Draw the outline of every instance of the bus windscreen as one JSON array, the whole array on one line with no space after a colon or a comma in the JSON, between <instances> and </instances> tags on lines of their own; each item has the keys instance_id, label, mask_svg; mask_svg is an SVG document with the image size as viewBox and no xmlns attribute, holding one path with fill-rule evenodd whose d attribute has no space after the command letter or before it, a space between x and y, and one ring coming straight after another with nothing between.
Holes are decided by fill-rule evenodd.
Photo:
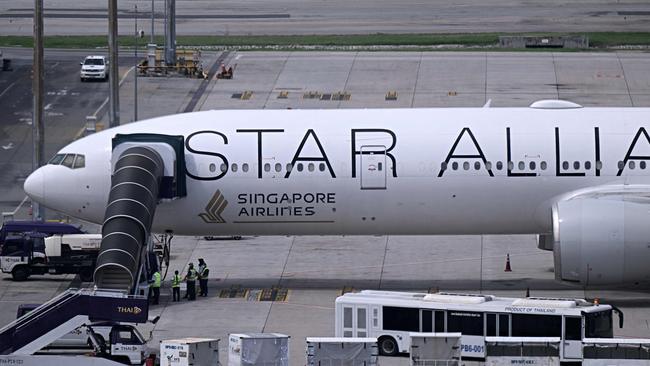
<instances>
[{"instance_id":1,"label":"bus windscreen","mask_svg":"<svg viewBox=\"0 0 650 366\"><path fill-rule=\"evenodd\" d=\"M613 338L613 329L612 310L606 310L608 311L603 311L585 314L585 338Z\"/></svg>"}]
</instances>

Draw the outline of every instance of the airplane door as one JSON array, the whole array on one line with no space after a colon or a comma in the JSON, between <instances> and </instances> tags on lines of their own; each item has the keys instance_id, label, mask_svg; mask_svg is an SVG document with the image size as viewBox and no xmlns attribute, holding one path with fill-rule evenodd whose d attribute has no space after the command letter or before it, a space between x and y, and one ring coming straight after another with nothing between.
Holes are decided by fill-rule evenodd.
<instances>
[{"instance_id":1,"label":"airplane door","mask_svg":"<svg viewBox=\"0 0 650 366\"><path fill-rule=\"evenodd\" d=\"M386 189L387 172L386 159L386 147L382 145L368 145L360 147L360 171L361 189Z\"/></svg>"}]
</instances>

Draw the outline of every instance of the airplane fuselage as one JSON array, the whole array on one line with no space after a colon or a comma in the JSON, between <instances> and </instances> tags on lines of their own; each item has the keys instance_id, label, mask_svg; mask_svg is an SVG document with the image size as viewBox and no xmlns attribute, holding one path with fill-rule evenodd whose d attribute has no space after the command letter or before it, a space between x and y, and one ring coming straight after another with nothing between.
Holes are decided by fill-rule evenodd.
<instances>
[{"instance_id":1,"label":"airplane fuselage","mask_svg":"<svg viewBox=\"0 0 650 366\"><path fill-rule=\"evenodd\" d=\"M562 198L593 187L649 184L650 166L649 109L636 108L585 108L554 110L527 108L457 109L296 110L232 111L211 111L163 117L126 125L83 138L62 149L60 153L85 154L85 169L73 169L60 165L47 165L42 171L48 182L43 188L42 204L82 219L99 223L103 220L110 185L111 167L111 141L115 134L154 133L185 136L187 197L161 202L156 212L152 231L193 235L388 234L497 234L546 233L552 230L551 206Z\"/></svg>"}]
</instances>

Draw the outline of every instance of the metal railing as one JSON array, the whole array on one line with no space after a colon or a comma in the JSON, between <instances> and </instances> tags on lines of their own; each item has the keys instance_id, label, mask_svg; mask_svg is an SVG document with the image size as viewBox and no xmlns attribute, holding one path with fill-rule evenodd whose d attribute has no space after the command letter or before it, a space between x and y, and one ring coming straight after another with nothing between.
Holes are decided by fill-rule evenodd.
<instances>
[{"instance_id":1,"label":"metal railing","mask_svg":"<svg viewBox=\"0 0 650 366\"><path fill-rule=\"evenodd\" d=\"M30 322L34 318L38 317L40 312L45 309L52 305L62 301L63 299L67 297L69 298L73 297L74 293L79 291L75 289L69 289L65 291L46 302L42 304L33 310L19 318L11 322L2 328L0 329L0 333L3 333L13 327L20 326L26 322ZM63 301L64 302L68 300Z\"/></svg>"},{"instance_id":2,"label":"metal railing","mask_svg":"<svg viewBox=\"0 0 650 366\"><path fill-rule=\"evenodd\" d=\"M428 359L412 359L410 365L413 366L460 366L460 360L453 360Z\"/></svg>"},{"instance_id":3,"label":"metal railing","mask_svg":"<svg viewBox=\"0 0 650 366\"><path fill-rule=\"evenodd\" d=\"M15 216L29 198L28 196L25 196L18 206L12 211L10 211L2 212L2 222L4 223L5 221L12 220L16 217Z\"/></svg>"}]
</instances>

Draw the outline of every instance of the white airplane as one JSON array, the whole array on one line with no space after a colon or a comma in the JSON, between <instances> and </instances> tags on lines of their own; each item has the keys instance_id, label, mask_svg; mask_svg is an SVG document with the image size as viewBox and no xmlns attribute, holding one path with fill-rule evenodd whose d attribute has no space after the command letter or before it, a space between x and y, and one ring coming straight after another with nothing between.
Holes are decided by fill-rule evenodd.
<instances>
[{"instance_id":1,"label":"white airplane","mask_svg":"<svg viewBox=\"0 0 650 366\"><path fill-rule=\"evenodd\" d=\"M156 118L109 129L75 141L59 151L50 163L34 171L25 182L25 192L34 200L50 208L81 219L97 223L104 223L117 150L115 135L150 133L183 137L184 149L179 160L184 160L184 171L166 165L163 185L185 180L186 195L158 201L151 232L171 231L183 235L379 235L442 234L540 234L539 247L555 252L556 278L586 284L633 283L650 279L650 139L646 129L650 126L650 110L642 108L585 108L566 101L538 101L528 108L375 109L354 110L279 110L207 111Z\"/></svg>"}]
</instances>

